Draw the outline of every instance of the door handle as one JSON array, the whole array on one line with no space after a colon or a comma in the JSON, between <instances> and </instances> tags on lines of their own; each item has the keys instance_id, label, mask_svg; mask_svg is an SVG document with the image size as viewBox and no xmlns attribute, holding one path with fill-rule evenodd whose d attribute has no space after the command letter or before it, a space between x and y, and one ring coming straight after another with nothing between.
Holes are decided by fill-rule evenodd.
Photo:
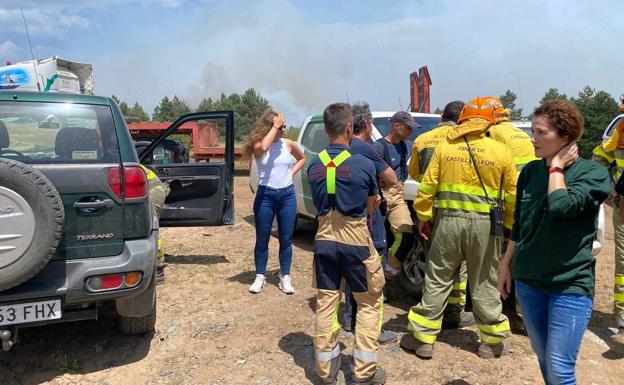
<instances>
[{"instance_id":1,"label":"door handle","mask_svg":"<svg viewBox=\"0 0 624 385\"><path fill-rule=\"evenodd\" d=\"M75 202L74 205L75 208L81 210L85 209L96 210L100 210L106 208L111 207L114 205L114 201L111 199L103 199L105 200L100 200L84 202Z\"/></svg>"},{"instance_id":2,"label":"door handle","mask_svg":"<svg viewBox=\"0 0 624 385\"><path fill-rule=\"evenodd\" d=\"M184 178L180 178L176 179L180 182L181 187L187 187L193 184L195 180L195 179L191 177L188 177Z\"/></svg>"}]
</instances>

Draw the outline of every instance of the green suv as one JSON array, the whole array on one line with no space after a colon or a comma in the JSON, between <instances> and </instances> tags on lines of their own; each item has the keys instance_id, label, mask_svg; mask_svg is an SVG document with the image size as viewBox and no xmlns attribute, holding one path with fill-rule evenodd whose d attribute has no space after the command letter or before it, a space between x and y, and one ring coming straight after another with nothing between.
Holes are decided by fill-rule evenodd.
<instances>
[{"instance_id":1,"label":"green suv","mask_svg":"<svg viewBox=\"0 0 624 385\"><path fill-rule=\"evenodd\" d=\"M0 91L0 340L3 350L9 350L17 340L18 328L95 318L105 302L114 302L122 332L134 334L154 331L156 316L155 272L159 226L208 226L234 224L233 186L234 144L232 112L196 113L182 116L138 154L118 106L110 98L75 94ZM222 161L202 163L174 162L164 165L153 162L153 151L183 124L194 121L217 125L224 134L225 157ZM140 161L152 169L171 188L159 222L150 206L145 172L140 166Z\"/></svg>"}]
</instances>

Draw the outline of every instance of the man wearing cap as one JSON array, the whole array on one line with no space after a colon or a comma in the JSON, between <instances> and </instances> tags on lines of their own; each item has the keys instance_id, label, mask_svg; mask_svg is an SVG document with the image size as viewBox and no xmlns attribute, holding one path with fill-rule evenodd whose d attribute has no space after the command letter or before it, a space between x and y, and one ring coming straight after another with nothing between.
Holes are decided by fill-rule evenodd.
<instances>
[{"instance_id":1,"label":"man wearing cap","mask_svg":"<svg viewBox=\"0 0 624 385\"><path fill-rule=\"evenodd\" d=\"M384 267L386 276L389 280L399 274L403 262L407 256L414 242L413 225L409 209L403 197L403 184L408 176L408 163L411 153L412 145L408 140L413 130L421 127L407 111L399 111L390 118L390 127L388 135L374 143L374 148L395 172L399 183L390 186L382 185L383 196L387 203L387 217L394 240L388 251L388 262Z\"/></svg>"},{"instance_id":2,"label":"man wearing cap","mask_svg":"<svg viewBox=\"0 0 624 385\"><path fill-rule=\"evenodd\" d=\"M353 125L353 136L349 152L353 155L356 154L361 154L373 163L378 181L387 185L397 184L397 179L396 174L380 156L371 145L373 118L368 104L363 102L352 105ZM367 222L373 243L382 261L382 265L386 263L387 256L386 232L382 215L378 207L373 212L368 214L368 218ZM354 313L357 309L357 305L348 284L345 287L345 310L343 320L343 327L346 331L351 332L355 329L356 317ZM385 344L393 342L397 339L397 334L391 331L382 329L378 340L380 344Z\"/></svg>"}]
</instances>

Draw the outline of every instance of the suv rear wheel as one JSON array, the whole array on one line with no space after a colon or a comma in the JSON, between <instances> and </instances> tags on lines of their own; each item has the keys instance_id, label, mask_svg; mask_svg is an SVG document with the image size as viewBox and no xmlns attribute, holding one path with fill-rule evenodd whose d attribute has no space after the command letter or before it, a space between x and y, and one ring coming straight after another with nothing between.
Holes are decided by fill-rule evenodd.
<instances>
[{"instance_id":1,"label":"suv rear wheel","mask_svg":"<svg viewBox=\"0 0 624 385\"><path fill-rule=\"evenodd\" d=\"M147 333L155 331L155 328L157 313L156 280L156 273L155 270L148 287L144 293L139 294L141 301L146 300L150 297L153 298L153 307L151 313L145 316L135 317L127 317L120 315L119 318L119 328L122 333L126 335L134 335Z\"/></svg>"},{"instance_id":2,"label":"suv rear wheel","mask_svg":"<svg viewBox=\"0 0 624 385\"><path fill-rule=\"evenodd\" d=\"M62 237L62 231L64 220L64 209L62 201L53 184L41 173L35 169L23 163L11 159L0 158L0 257L0 291L19 285L41 271L53 256Z\"/></svg>"},{"instance_id":3,"label":"suv rear wheel","mask_svg":"<svg viewBox=\"0 0 624 385\"><path fill-rule=\"evenodd\" d=\"M126 317L120 316L119 323L119 328L122 333L126 335L132 335L143 334L155 331L155 327L157 314L156 307L156 302L152 313L146 316L142 317Z\"/></svg>"}]
</instances>

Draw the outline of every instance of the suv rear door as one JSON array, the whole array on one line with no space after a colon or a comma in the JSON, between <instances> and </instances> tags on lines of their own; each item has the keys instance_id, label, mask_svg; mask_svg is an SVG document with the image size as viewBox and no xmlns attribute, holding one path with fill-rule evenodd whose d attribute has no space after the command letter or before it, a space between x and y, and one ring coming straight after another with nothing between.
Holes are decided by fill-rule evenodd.
<instances>
[{"instance_id":1,"label":"suv rear door","mask_svg":"<svg viewBox=\"0 0 624 385\"><path fill-rule=\"evenodd\" d=\"M166 199L160 219L160 226L214 226L234 224L233 174L234 170L234 132L233 111L224 112L204 112L188 114L179 118L139 154L140 162L154 171L161 181L169 184L171 190ZM168 148L167 143L182 125L194 122L214 127L213 131L222 132L224 137L223 161L193 162L192 156L190 162L175 156L168 158L163 162L162 156L158 155ZM194 151L199 151L199 143L193 143ZM194 140L198 139L200 135L193 135Z\"/></svg>"},{"instance_id":2,"label":"suv rear door","mask_svg":"<svg viewBox=\"0 0 624 385\"><path fill-rule=\"evenodd\" d=\"M116 131L110 104L82 104L78 102L66 102L62 96L50 101L39 95L26 93L0 102L0 120L4 138L0 156L23 162L39 170L50 179L62 198L65 210L65 217L63 238L58 247L54 259L69 259L115 255L121 253L124 245L124 207L120 199L116 197L109 183L109 171L121 165ZM103 103L95 99L88 100Z\"/></svg>"}]
</instances>

